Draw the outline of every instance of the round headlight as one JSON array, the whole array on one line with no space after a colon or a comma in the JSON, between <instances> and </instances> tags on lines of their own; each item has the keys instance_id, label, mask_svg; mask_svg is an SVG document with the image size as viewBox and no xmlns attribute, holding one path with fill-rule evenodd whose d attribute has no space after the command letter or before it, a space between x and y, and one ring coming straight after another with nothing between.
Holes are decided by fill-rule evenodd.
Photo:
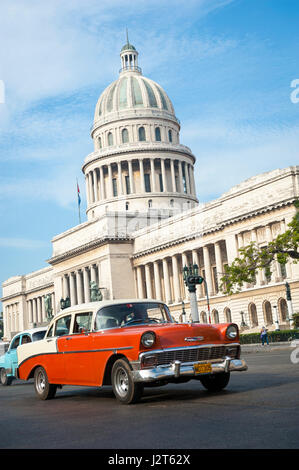
<instances>
[{"instance_id":1,"label":"round headlight","mask_svg":"<svg viewBox=\"0 0 299 470\"><path fill-rule=\"evenodd\" d=\"M141 340L142 345L147 348L152 347L155 342L156 336L154 332L147 332L142 335Z\"/></svg>"},{"instance_id":2,"label":"round headlight","mask_svg":"<svg viewBox=\"0 0 299 470\"><path fill-rule=\"evenodd\" d=\"M227 328L226 333L226 335L228 339L232 340L237 338L238 334L238 327L235 325L231 325Z\"/></svg>"}]
</instances>

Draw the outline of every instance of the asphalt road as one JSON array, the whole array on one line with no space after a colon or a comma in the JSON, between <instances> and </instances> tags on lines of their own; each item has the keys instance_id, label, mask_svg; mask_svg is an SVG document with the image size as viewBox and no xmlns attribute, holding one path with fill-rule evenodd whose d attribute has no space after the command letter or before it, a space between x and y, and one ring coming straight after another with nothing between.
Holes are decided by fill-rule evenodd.
<instances>
[{"instance_id":1,"label":"asphalt road","mask_svg":"<svg viewBox=\"0 0 299 470\"><path fill-rule=\"evenodd\" d=\"M0 449L299 449L299 364L292 364L290 357L291 350L266 351L243 355L249 366L249 371L231 374L231 380L226 390L215 394L209 394L196 380L180 385L169 385L159 388L147 388L141 402L134 405L122 405L117 402L108 386L102 389L80 387L65 387L58 391L54 400L41 401L35 397L33 382L16 381L9 387L0 387Z\"/></svg>"}]
</instances>

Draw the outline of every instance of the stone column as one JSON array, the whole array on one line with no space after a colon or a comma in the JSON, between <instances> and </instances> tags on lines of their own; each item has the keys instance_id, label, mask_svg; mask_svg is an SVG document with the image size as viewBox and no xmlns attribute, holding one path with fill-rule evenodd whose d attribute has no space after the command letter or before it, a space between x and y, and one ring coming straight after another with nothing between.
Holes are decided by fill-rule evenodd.
<instances>
[{"instance_id":1,"label":"stone column","mask_svg":"<svg viewBox=\"0 0 299 470\"><path fill-rule=\"evenodd\" d=\"M204 264L205 274L205 278L207 283L208 291L209 296L210 296L215 292L213 292L212 273L210 260L209 251L207 246L204 246L203 249Z\"/></svg>"},{"instance_id":2,"label":"stone column","mask_svg":"<svg viewBox=\"0 0 299 470\"><path fill-rule=\"evenodd\" d=\"M182 268L183 270L186 265L188 268L188 259L186 253L182 253ZM184 281L184 293L183 297L184 299L188 299L189 296L187 295L189 294L188 289Z\"/></svg>"},{"instance_id":3,"label":"stone column","mask_svg":"<svg viewBox=\"0 0 299 470\"><path fill-rule=\"evenodd\" d=\"M200 273L200 267L198 251L196 250L192 250L192 257L193 263L197 265L198 267L199 275ZM205 285L201 284L197 286L197 291L200 298L204 297L205 293L204 292L204 286Z\"/></svg>"},{"instance_id":4,"label":"stone column","mask_svg":"<svg viewBox=\"0 0 299 470\"><path fill-rule=\"evenodd\" d=\"M172 188L172 192L176 192L176 188L175 173L174 161L172 158L170 161L171 172Z\"/></svg>"},{"instance_id":5,"label":"stone column","mask_svg":"<svg viewBox=\"0 0 299 470\"><path fill-rule=\"evenodd\" d=\"M128 170L129 174L130 188L130 194L135 193L134 180L133 172L132 161L130 160L128 160Z\"/></svg>"},{"instance_id":6,"label":"stone column","mask_svg":"<svg viewBox=\"0 0 299 470\"><path fill-rule=\"evenodd\" d=\"M187 194L190 194L191 190L190 192L190 186L189 169L189 165L186 161L185 164L185 176L186 182Z\"/></svg>"},{"instance_id":7,"label":"stone column","mask_svg":"<svg viewBox=\"0 0 299 470\"><path fill-rule=\"evenodd\" d=\"M136 268L137 280L137 287L138 297L139 299L143 299L144 298L143 285L141 266L139 266Z\"/></svg>"},{"instance_id":8,"label":"stone column","mask_svg":"<svg viewBox=\"0 0 299 470\"><path fill-rule=\"evenodd\" d=\"M167 187L166 174L165 163L165 159L161 158L161 166L162 180L163 188L163 192L167 192Z\"/></svg>"},{"instance_id":9,"label":"stone column","mask_svg":"<svg viewBox=\"0 0 299 470\"><path fill-rule=\"evenodd\" d=\"M190 179L191 191L192 195L196 196L196 186L195 182L194 169L193 165L190 164Z\"/></svg>"},{"instance_id":10,"label":"stone column","mask_svg":"<svg viewBox=\"0 0 299 470\"><path fill-rule=\"evenodd\" d=\"M180 193L184 193L183 176L182 168L183 162L181 161L178 162L179 178L179 191Z\"/></svg>"},{"instance_id":11,"label":"stone column","mask_svg":"<svg viewBox=\"0 0 299 470\"><path fill-rule=\"evenodd\" d=\"M151 177L151 188L152 192L156 192L157 191L156 186L155 169L154 163L154 159L152 158L150 159Z\"/></svg>"},{"instance_id":12,"label":"stone column","mask_svg":"<svg viewBox=\"0 0 299 470\"><path fill-rule=\"evenodd\" d=\"M33 300L32 298L33 306L33 323L37 323L37 300L35 297Z\"/></svg>"},{"instance_id":13,"label":"stone column","mask_svg":"<svg viewBox=\"0 0 299 470\"><path fill-rule=\"evenodd\" d=\"M32 300L29 300L27 303L28 307L29 321L31 323L33 323L33 309Z\"/></svg>"},{"instance_id":14,"label":"stone column","mask_svg":"<svg viewBox=\"0 0 299 470\"><path fill-rule=\"evenodd\" d=\"M174 302L179 303L181 299L180 286L179 274L178 261L176 255L173 255L172 258L173 281L174 293Z\"/></svg>"},{"instance_id":15,"label":"stone column","mask_svg":"<svg viewBox=\"0 0 299 470\"><path fill-rule=\"evenodd\" d=\"M146 286L146 290L147 298L151 299L152 297L153 299L152 291L151 274L150 268L150 264L149 263L145 265L145 270Z\"/></svg>"},{"instance_id":16,"label":"stone column","mask_svg":"<svg viewBox=\"0 0 299 470\"><path fill-rule=\"evenodd\" d=\"M166 258L165 257L162 261L163 269L164 285L165 291L165 300L167 304L171 303L171 293L170 282L169 273L168 262Z\"/></svg>"},{"instance_id":17,"label":"stone column","mask_svg":"<svg viewBox=\"0 0 299 470\"><path fill-rule=\"evenodd\" d=\"M225 241L226 245L227 256L228 264L231 264L238 255L236 240L236 238L235 234L230 234L226 237Z\"/></svg>"},{"instance_id":18,"label":"stone column","mask_svg":"<svg viewBox=\"0 0 299 470\"><path fill-rule=\"evenodd\" d=\"M105 198L105 185L104 174L104 170L103 166L100 166L100 188L101 200L104 200Z\"/></svg>"},{"instance_id":19,"label":"stone column","mask_svg":"<svg viewBox=\"0 0 299 470\"><path fill-rule=\"evenodd\" d=\"M83 302L83 289L82 278L82 274L80 270L79 269L76 273L76 278L77 290L77 294L78 304L82 304Z\"/></svg>"},{"instance_id":20,"label":"stone column","mask_svg":"<svg viewBox=\"0 0 299 470\"><path fill-rule=\"evenodd\" d=\"M71 306L72 306L76 305L76 300L75 283L75 279L74 274L72 271L70 274L70 296Z\"/></svg>"},{"instance_id":21,"label":"stone column","mask_svg":"<svg viewBox=\"0 0 299 470\"><path fill-rule=\"evenodd\" d=\"M156 295L155 296L157 300L162 300L161 284L160 279L159 265L158 261L156 261L153 263L154 269L154 275L155 287L155 291Z\"/></svg>"},{"instance_id":22,"label":"stone column","mask_svg":"<svg viewBox=\"0 0 299 470\"><path fill-rule=\"evenodd\" d=\"M220 242L216 242L214 245L215 249L216 270L217 279L218 289L218 293L220 290L220 280L223 275L223 266L222 259Z\"/></svg>"},{"instance_id":23,"label":"stone column","mask_svg":"<svg viewBox=\"0 0 299 470\"><path fill-rule=\"evenodd\" d=\"M122 175L121 162L118 162L117 167L118 165L118 189L119 195L123 195L124 194L123 185Z\"/></svg>"},{"instance_id":24,"label":"stone column","mask_svg":"<svg viewBox=\"0 0 299 470\"><path fill-rule=\"evenodd\" d=\"M94 171L93 169L93 173L94 189L94 199L95 201L99 200L98 193L98 180L96 168Z\"/></svg>"},{"instance_id":25,"label":"stone column","mask_svg":"<svg viewBox=\"0 0 299 470\"><path fill-rule=\"evenodd\" d=\"M140 178L140 187L141 193L145 194L145 189L144 172L144 168L143 159L139 159Z\"/></svg>"},{"instance_id":26,"label":"stone column","mask_svg":"<svg viewBox=\"0 0 299 470\"><path fill-rule=\"evenodd\" d=\"M89 205L91 201L90 202L90 198L89 185L88 174L86 174L85 177L85 183L86 191L87 205Z\"/></svg>"},{"instance_id":27,"label":"stone column","mask_svg":"<svg viewBox=\"0 0 299 470\"><path fill-rule=\"evenodd\" d=\"M83 268L83 283L84 295L84 299L85 303L91 302L90 301L90 288L89 281L88 268L84 267L86 268Z\"/></svg>"},{"instance_id":28,"label":"stone column","mask_svg":"<svg viewBox=\"0 0 299 470\"><path fill-rule=\"evenodd\" d=\"M266 239L267 243L271 242L273 239L272 234L271 227L272 226L268 225L265 227L266 231ZM276 267L274 262L272 262L270 267L271 271L271 282L274 282L277 275Z\"/></svg>"},{"instance_id":29,"label":"stone column","mask_svg":"<svg viewBox=\"0 0 299 470\"><path fill-rule=\"evenodd\" d=\"M113 193L112 170L112 165L110 164L108 164L108 186L109 188L108 193L108 197L112 198L113 197Z\"/></svg>"},{"instance_id":30,"label":"stone column","mask_svg":"<svg viewBox=\"0 0 299 470\"><path fill-rule=\"evenodd\" d=\"M65 299L66 297L70 297L69 287L68 280L68 276L66 273L63 277L63 298Z\"/></svg>"}]
</instances>

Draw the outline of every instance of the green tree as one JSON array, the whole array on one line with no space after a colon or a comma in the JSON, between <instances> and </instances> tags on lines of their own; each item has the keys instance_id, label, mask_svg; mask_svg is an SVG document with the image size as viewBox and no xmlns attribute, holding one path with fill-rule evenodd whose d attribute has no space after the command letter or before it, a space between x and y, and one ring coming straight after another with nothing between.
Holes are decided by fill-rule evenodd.
<instances>
[{"instance_id":1,"label":"green tree","mask_svg":"<svg viewBox=\"0 0 299 470\"><path fill-rule=\"evenodd\" d=\"M265 270L265 276L271 276L271 263L275 258L280 264L285 265L290 258L296 264L299 259L299 199L293 203L296 208L296 213L292 220L288 225L289 229L284 233L279 235L265 247L261 248L254 242L240 249L240 256L235 259L232 264L225 267L225 272L221 280L221 290L227 294L231 294L240 291L244 283L254 284L256 279L256 275L259 270Z\"/></svg>"}]
</instances>

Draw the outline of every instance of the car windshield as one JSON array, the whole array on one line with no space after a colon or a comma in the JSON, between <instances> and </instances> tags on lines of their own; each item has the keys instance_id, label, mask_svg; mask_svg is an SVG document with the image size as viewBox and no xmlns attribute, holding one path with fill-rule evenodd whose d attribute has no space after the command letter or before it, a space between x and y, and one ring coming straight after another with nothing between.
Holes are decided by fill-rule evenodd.
<instances>
[{"instance_id":1,"label":"car windshield","mask_svg":"<svg viewBox=\"0 0 299 470\"><path fill-rule=\"evenodd\" d=\"M46 331L46 330L44 331L34 332L32 335L32 341L37 341L43 339L45 335Z\"/></svg>"},{"instance_id":2,"label":"car windshield","mask_svg":"<svg viewBox=\"0 0 299 470\"><path fill-rule=\"evenodd\" d=\"M167 307L163 304L150 302L139 303L135 303L117 304L101 308L97 313L95 323L95 330L97 330L135 325L139 324L172 323L173 321Z\"/></svg>"}]
</instances>

